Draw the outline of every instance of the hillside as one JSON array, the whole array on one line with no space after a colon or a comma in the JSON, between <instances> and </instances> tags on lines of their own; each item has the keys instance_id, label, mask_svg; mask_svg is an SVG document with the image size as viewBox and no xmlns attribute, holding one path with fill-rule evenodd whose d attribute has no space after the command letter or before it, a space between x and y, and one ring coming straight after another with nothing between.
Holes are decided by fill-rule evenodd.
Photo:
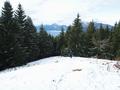
<instances>
[{"instance_id":1,"label":"hillside","mask_svg":"<svg viewBox=\"0 0 120 90\"><path fill-rule=\"evenodd\" d=\"M4 71L0 73L0 90L120 90L120 72L116 67L115 69L114 65L116 62L117 61L112 61L99 59L87 58L75 57L71 58L67 57L63 57L57 56L59 57L52 57L40 60L35 62L29 63L25 66L14 69Z\"/></svg>"}]
</instances>

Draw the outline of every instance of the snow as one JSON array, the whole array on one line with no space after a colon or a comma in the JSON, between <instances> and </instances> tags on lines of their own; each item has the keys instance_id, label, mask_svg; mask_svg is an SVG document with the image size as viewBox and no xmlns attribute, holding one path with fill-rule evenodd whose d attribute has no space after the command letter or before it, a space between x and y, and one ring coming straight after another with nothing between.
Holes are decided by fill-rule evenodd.
<instances>
[{"instance_id":1,"label":"snow","mask_svg":"<svg viewBox=\"0 0 120 90\"><path fill-rule=\"evenodd\" d=\"M13 69L4 71L0 73L0 90L120 90L120 70L113 66L117 62L115 61L114 61L99 59L88 58L76 57L71 58L67 57L63 57L57 56L58 57L53 57L42 59L38 61L30 63L29 63L25 66L16 68L15 70Z\"/></svg>"}]
</instances>

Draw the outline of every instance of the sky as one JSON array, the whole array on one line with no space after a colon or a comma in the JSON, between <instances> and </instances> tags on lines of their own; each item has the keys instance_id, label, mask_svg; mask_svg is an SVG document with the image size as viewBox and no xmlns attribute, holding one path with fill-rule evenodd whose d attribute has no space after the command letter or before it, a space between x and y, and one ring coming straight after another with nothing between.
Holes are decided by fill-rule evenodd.
<instances>
[{"instance_id":1,"label":"sky","mask_svg":"<svg viewBox=\"0 0 120 90\"><path fill-rule=\"evenodd\" d=\"M79 13L81 18L83 22L87 22L92 21L99 22L107 24L114 25L115 22L119 21L120 17L120 0L8 0L6 1L10 1L15 11L17 9L17 5L20 3L22 4L23 8L25 11L26 15L30 16L32 18L33 22L35 25L46 24L53 24L53 23L69 25L72 24L73 21L77 15L77 13ZM0 0L0 13L1 11L1 7L3 7L4 3L5 0Z\"/></svg>"}]
</instances>

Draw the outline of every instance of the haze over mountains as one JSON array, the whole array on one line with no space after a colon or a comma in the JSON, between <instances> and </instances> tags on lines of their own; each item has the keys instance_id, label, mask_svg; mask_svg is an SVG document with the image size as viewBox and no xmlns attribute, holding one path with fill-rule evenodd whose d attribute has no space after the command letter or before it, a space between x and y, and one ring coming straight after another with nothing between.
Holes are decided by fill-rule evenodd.
<instances>
[{"instance_id":1,"label":"haze over mountains","mask_svg":"<svg viewBox=\"0 0 120 90\"><path fill-rule=\"evenodd\" d=\"M46 31L50 34L54 36L58 35L61 31L61 28L64 28L64 31L66 31L68 26L66 25L60 25L55 23L50 25L49 24L45 24L44 27ZM99 23L95 22L94 25L95 23L95 28L98 28L96 29L100 28L100 25L102 24L104 28L108 25L109 28L112 28L112 25L107 24ZM88 22L84 22L82 23L83 29L83 31L86 31L89 23ZM40 25L38 25L37 27L36 25L37 31L39 31L40 27Z\"/></svg>"}]
</instances>

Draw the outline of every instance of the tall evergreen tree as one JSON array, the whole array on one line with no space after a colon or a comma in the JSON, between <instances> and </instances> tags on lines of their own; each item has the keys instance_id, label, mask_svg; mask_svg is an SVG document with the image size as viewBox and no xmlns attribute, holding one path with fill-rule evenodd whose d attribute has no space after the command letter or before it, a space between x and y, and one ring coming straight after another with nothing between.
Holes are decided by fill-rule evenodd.
<instances>
[{"instance_id":1,"label":"tall evergreen tree","mask_svg":"<svg viewBox=\"0 0 120 90\"><path fill-rule=\"evenodd\" d=\"M64 55L64 52L66 44L65 37L64 28L62 27L60 35L58 37L58 44L57 48L58 46L58 50L60 54L60 55Z\"/></svg>"},{"instance_id":2,"label":"tall evergreen tree","mask_svg":"<svg viewBox=\"0 0 120 90\"><path fill-rule=\"evenodd\" d=\"M89 57L94 56L95 53L93 52L95 52L94 45L92 41L95 33L95 29L94 22L93 21L89 23L86 34L86 40L87 54L85 54Z\"/></svg>"},{"instance_id":3,"label":"tall evergreen tree","mask_svg":"<svg viewBox=\"0 0 120 90\"><path fill-rule=\"evenodd\" d=\"M83 45L82 41L82 37L83 33L82 34L83 30L82 32L82 26L81 19L79 19L79 14L78 14L76 19L75 19L70 31L69 36L69 42L68 40L69 46L68 44L69 49L73 52L73 55L78 56L83 56L83 51L84 53L83 47L82 43Z\"/></svg>"},{"instance_id":4,"label":"tall evergreen tree","mask_svg":"<svg viewBox=\"0 0 120 90\"><path fill-rule=\"evenodd\" d=\"M10 3L11 2L6 1L4 4L4 7L2 8L2 12L1 16L2 14L1 18L1 22L5 27L8 31L11 27L12 29L11 24L13 24L13 9Z\"/></svg>"},{"instance_id":5,"label":"tall evergreen tree","mask_svg":"<svg viewBox=\"0 0 120 90\"><path fill-rule=\"evenodd\" d=\"M95 47L95 49L96 57L99 58L111 59L112 58L111 49L110 36L110 31L107 25L106 28L103 28L103 25L101 24L99 29L95 32L95 34L93 38L93 43Z\"/></svg>"},{"instance_id":6,"label":"tall evergreen tree","mask_svg":"<svg viewBox=\"0 0 120 90\"><path fill-rule=\"evenodd\" d=\"M41 25L39 34L38 38L39 36L39 44L38 44L40 52L39 54L39 58L42 58L47 57L52 55L54 49L53 45L53 41L51 35L48 35L48 34L45 30L43 25Z\"/></svg>"},{"instance_id":7,"label":"tall evergreen tree","mask_svg":"<svg viewBox=\"0 0 120 90\"><path fill-rule=\"evenodd\" d=\"M113 49L113 53L115 58L119 58L120 56L120 22L119 22L115 24L112 34L112 41Z\"/></svg>"},{"instance_id":8,"label":"tall evergreen tree","mask_svg":"<svg viewBox=\"0 0 120 90\"><path fill-rule=\"evenodd\" d=\"M25 22L25 26L24 31L23 33L24 37L23 45L25 49L26 59L28 61L32 61L38 58L39 50L37 44L38 44L37 41L37 37L38 39L36 29L34 25L33 24L32 19L29 17L28 16Z\"/></svg>"},{"instance_id":9,"label":"tall evergreen tree","mask_svg":"<svg viewBox=\"0 0 120 90\"><path fill-rule=\"evenodd\" d=\"M25 30L25 26L26 16L21 4L19 4L18 7L19 8L15 11L14 16L15 20L19 27L18 32L19 30L19 43L20 43L22 48L25 49L23 46L24 43L23 42L25 38L24 34L25 32L24 28Z\"/></svg>"},{"instance_id":10,"label":"tall evergreen tree","mask_svg":"<svg viewBox=\"0 0 120 90\"><path fill-rule=\"evenodd\" d=\"M12 67L17 65L21 65L24 64L24 59L23 61L24 57L23 59L21 48L19 47L18 38L18 30L19 26L15 23L15 21L13 17L13 10L11 5L10 2L6 1L4 4L4 7L2 9L1 24L4 28L3 30L6 31L4 38L3 36L4 45L2 49L4 54L4 56L2 53L4 60L5 63L3 67Z\"/></svg>"},{"instance_id":11,"label":"tall evergreen tree","mask_svg":"<svg viewBox=\"0 0 120 90\"><path fill-rule=\"evenodd\" d=\"M24 29L25 25L26 16L21 4L18 4L18 9L16 10L14 15L15 17L16 22L19 24L20 28L20 29Z\"/></svg>"}]
</instances>

